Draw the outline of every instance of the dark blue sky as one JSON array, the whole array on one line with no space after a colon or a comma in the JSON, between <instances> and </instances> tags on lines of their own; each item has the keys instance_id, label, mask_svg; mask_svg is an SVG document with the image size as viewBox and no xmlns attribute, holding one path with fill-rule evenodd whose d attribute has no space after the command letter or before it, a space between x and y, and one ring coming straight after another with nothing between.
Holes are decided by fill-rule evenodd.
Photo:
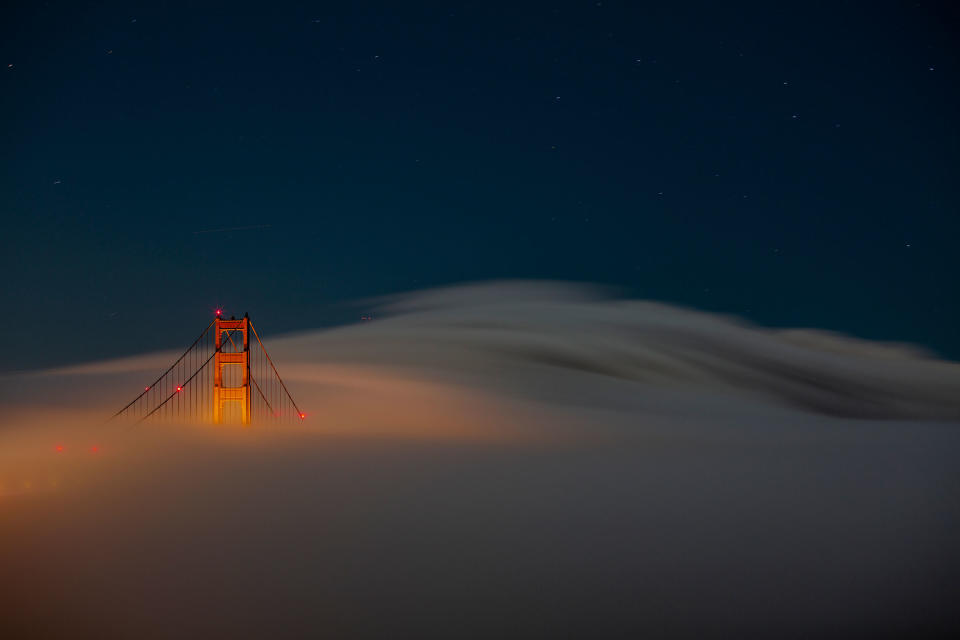
<instances>
[{"instance_id":1,"label":"dark blue sky","mask_svg":"<svg viewBox=\"0 0 960 640\"><path fill-rule=\"evenodd\" d=\"M948 6L931 3L656 3L593 1L522 7L484 2L407 6L403 3L148 5L23 2L7 10L0 25L2 166L3 370L186 345L203 328L214 305L252 315L267 334L357 320L364 309L343 304L352 299L480 278L559 278L619 285L634 295L738 314L767 325L820 327L877 339L917 342L955 359L960 356L958 285L958 21Z\"/></svg>"}]
</instances>

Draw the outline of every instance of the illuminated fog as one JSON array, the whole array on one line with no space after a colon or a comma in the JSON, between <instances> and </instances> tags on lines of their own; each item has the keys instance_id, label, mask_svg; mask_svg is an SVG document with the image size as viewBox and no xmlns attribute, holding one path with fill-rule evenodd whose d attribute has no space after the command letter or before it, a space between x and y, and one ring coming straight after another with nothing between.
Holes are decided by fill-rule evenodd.
<instances>
[{"instance_id":1,"label":"illuminated fog","mask_svg":"<svg viewBox=\"0 0 960 640\"><path fill-rule=\"evenodd\" d=\"M764 330L738 320L649 302L608 298L602 290L570 285L520 282L426 291L378 301L373 321L326 331L263 338L308 419L301 426L239 426L103 422L178 355L171 352L3 377L0 386L0 565L6 586L1 624L17 633L67 632L94 637L242 637L352 636L481 637L607 633L699 636L706 631L764 635L789 623L797 632L826 635L931 631L956 622L951 594L958 575L960 367L906 346L878 344L817 331Z\"/></svg>"}]
</instances>

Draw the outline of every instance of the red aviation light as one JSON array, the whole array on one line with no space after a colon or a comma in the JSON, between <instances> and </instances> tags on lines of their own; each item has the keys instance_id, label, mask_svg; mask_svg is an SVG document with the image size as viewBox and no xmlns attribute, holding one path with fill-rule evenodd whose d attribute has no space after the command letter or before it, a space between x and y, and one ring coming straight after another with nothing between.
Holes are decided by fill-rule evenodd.
<instances>
[{"instance_id":1,"label":"red aviation light","mask_svg":"<svg viewBox=\"0 0 960 640\"><path fill-rule=\"evenodd\" d=\"M90 452L96 454L99 450L98 446L95 445L90 447Z\"/></svg>"},{"instance_id":2,"label":"red aviation light","mask_svg":"<svg viewBox=\"0 0 960 640\"><path fill-rule=\"evenodd\" d=\"M63 452L65 449L66 448L62 445L57 445L54 449L58 452Z\"/></svg>"},{"instance_id":3,"label":"red aviation light","mask_svg":"<svg viewBox=\"0 0 960 640\"><path fill-rule=\"evenodd\" d=\"M217 317L221 316L222 312L222 309L217 308L215 313Z\"/></svg>"},{"instance_id":4,"label":"red aviation light","mask_svg":"<svg viewBox=\"0 0 960 640\"><path fill-rule=\"evenodd\" d=\"M176 388L176 392L181 392L182 390L182 386L178 385Z\"/></svg>"},{"instance_id":5,"label":"red aviation light","mask_svg":"<svg viewBox=\"0 0 960 640\"><path fill-rule=\"evenodd\" d=\"M299 412L299 417L302 421L305 417L305 414L301 412L300 414Z\"/></svg>"},{"instance_id":6,"label":"red aviation light","mask_svg":"<svg viewBox=\"0 0 960 640\"><path fill-rule=\"evenodd\" d=\"M145 387L144 391L147 392L145 391L149 391L150 387L148 386L146 387Z\"/></svg>"}]
</instances>

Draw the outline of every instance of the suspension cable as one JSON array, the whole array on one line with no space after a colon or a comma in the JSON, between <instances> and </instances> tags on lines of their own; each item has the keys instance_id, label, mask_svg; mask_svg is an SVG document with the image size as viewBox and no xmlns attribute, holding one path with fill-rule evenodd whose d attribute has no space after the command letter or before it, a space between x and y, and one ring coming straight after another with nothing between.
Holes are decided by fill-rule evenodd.
<instances>
[{"instance_id":1,"label":"suspension cable","mask_svg":"<svg viewBox=\"0 0 960 640\"><path fill-rule=\"evenodd\" d=\"M175 362L159 377L133 400L111 417L111 420L121 414L133 405L152 389L158 383L177 366L180 362L197 344L206 334L216 321L214 320L207 326L201 334Z\"/></svg>"},{"instance_id":2,"label":"suspension cable","mask_svg":"<svg viewBox=\"0 0 960 640\"><path fill-rule=\"evenodd\" d=\"M302 419L302 414L292 397L276 368L262 342L252 322L248 322L265 356L284 391L297 412L297 416Z\"/></svg>"},{"instance_id":3,"label":"suspension cable","mask_svg":"<svg viewBox=\"0 0 960 640\"><path fill-rule=\"evenodd\" d=\"M220 349L215 349L213 353L208 358L189 378L179 385L177 390L170 394L167 398L151 411L138 421L138 423L143 421L148 418L159 409L164 406L167 402L184 390L191 380L199 374L214 357Z\"/></svg>"},{"instance_id":4,"label":"suspension cable","mask_svg":"<svg viewBox=\"0 0 960 640\"><path fill-rule=\"evenodd\" d=\"M250 378L257 390L261 397L264 401L272 415L274 411L253 375L251 373Z\"/></svg>"}]
</instances>

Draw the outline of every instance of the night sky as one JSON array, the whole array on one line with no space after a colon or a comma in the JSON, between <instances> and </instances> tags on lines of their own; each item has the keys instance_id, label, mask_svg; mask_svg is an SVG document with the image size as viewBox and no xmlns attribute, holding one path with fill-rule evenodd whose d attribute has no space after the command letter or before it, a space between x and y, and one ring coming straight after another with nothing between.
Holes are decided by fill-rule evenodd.
<instances>
[{"instance_id":1,"label":"night sky","mask_svg":"<svg viewBox=\"0 0 960 640\"><path fill-rule=\"evenodd\" d=\"M466 281L509 278L559 279L613 284L626 294L735 314L765 325L817 327L874 339L915 342L950 358L960 358L958 131L958 19L952 8L934 3L645 3L602 1L517 6L512 3L326 3L123 4L26 1L5 9L0 26L0 127L3 370L27 368L189 345L219 305L238 316L247 310L266 334L353 322L369 310L356 299Z\"/></svg>"}]
</instances>

